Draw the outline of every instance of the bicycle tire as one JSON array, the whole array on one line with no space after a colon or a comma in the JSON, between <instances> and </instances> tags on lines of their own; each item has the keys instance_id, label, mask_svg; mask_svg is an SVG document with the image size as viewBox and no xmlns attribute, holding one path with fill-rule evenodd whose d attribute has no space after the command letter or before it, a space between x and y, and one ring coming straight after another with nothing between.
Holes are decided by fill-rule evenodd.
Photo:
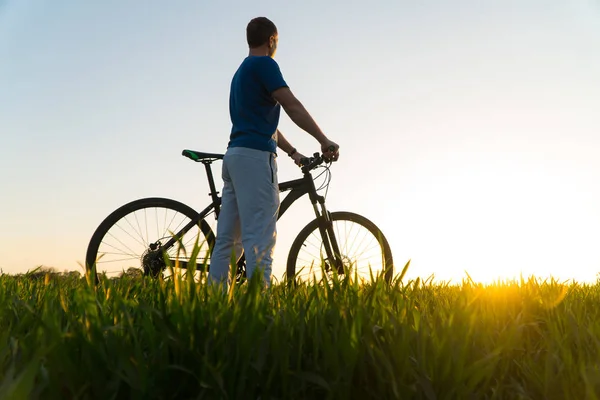
<instances>
[{"instance_id":1,"label":"bicycle tire","mask_svg":"<svg viewBox=\"0 0 600 400\"><path fill-rule=\"evenodd\" d=\"M128 215L137 211L149 208L162 208L178 212L194 221L198 216L198 212L192 208L178 201L166 198L143 198L128 203L118 208L110 214L102 221L93 234L91 238L86 253L86 273L93 273L93 269L97 259L99 248L105 236L114 225ZM202 218L200 221L200 229L208 245L208 255L210 256L214 247L215 236L209 224ZM96 272L95 281L98 282L98 275Z\"/></svg>"},{"instance_id":2,"label":"bicycle tire","mask_svg":"<svg viewBox=\"0 0 600 400\"><path fill-rule=\"evenodd\" d=\"M382 231L372 221L361 215L350 212L340 211L330 213L332 222L341 221L351 222L359 225L367 229L376 239L381 249L382 259L382 270L385 281L389 283L392 279L393 275L393 259L391 249L387 240ZM303 228L293 242L288 255L286 270L286 276L289 281L295 281L296 277L296 268L299 254L302 247L311 234L316 231L320 238L319 225L319 219L315 218Z\"/></svg>"}]
</instances>

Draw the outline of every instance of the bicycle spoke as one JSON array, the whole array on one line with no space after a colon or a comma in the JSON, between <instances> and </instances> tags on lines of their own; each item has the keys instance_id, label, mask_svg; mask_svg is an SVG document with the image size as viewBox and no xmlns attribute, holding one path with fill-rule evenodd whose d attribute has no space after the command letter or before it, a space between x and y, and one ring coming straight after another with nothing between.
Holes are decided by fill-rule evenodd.
<instances>
[{"instance_id":1,"label":"bicycle spoke","mask_svg":"<svg viewBox=\"0 0 600 400\"><path fill-rule=\"evenodd\" d=\"M137 258L124 258L122 259L113 260L107 261L101 261L103 260L96 262L98 263L102 263L102 264L118 262L132 260L137 260Z\"/></svg>"},{"instance_id":2,"label":"bicycle spoke","mask_svg":"<svg viewBox=\"0 0 600 400\"><path fill-rule=\"evenodd\" d=\"M115 224L115 227L119 228L122 231L132 239L136 241L143 247L146 247L147 245L147 244L144 240L141 234L140 235L140 239L137 238L130 234L129 232L122 228L120 224ZM126 221L126 222L130 223L127 221Z\"/></svg>"},{"instance_id":3,"label":"bicycle spoke","mask_svg":"<svg viewBox=\"0 0 600 400\"><path fill-rule=\"evenodd\" d=\"M310 235L320 244L316 245L315 245L310 242L304 242L308 244L309 244L315 249L320 252L321 252L322 248L322 239L320 235L320 233L314 232Z\"/></svg>"},{"instance_id":4,"label":"bicycle spoke","mask_svg":"<svg viewBox=\"0 0 600 400\"><path fill-rule=\"evenodd\" d=\"M175 219L176 218L176 214L174 214L172 219L170 220L169 224L165 226L161 237L165 237L167 236L167 232L171 230L169 229L171 225ZM181 221L175 230L178 230L181 225L182 222ZM166 209L165 211L165 215L167 213ZM165 216L165 220L166 222L166 218Z\"/></svg>"},{"instance_id":5,"label":"bicycle spoke","mask_svg":"<svg viewBox=\"0 0 600 400\"><path fill-rule=\"evenodd\" d=\"M144 238L140 230L140 231L135 231L139 236L140 237L140 241L138 241L142 246L146 246L148 244L147 243ZM138 239L136 238L127 231L124 229L117 223L115 226L122 230L129 236L133 239L136 240ZM131 224L127 218L124 218L125 222L131 227L135 230L135 227ZM139 226L139 222L138 225L139 230Z\"/></svg>"},{"instance_id":6,"label":"bicycle spoke","mask_svg":"<svg viewBox=\"0 0 600 400\"><path fill-rule=\"evenodd\" d=\"M157 238L159 238L159 225L158 212L158 208L154 208L155 212L156 230Z\"/></svg>"},{"instance_id":7,"label":"bicycle spoke","mask_svg":"<svg viewBox=\"0 0 600 400\"><path fill-rule=\"evenodd\" d=\"M370 235L370 232L369 232L365 230L363 233L362 239L358 247L360 247L363 243L366 238ZM355 241L353 240L351 241L352 245L350 249L349 254L352 254L352 251L350 250L354 249L355 246L354 245Z\"/></svg>"},{"instance_id":8,"label":"bicycle spoke","mask_svg":"<svg viewBox=\"0 0 600 400\"><path fill-rule=\"evenodd\" d=\"M122 242L114 237L114 235L113 235L109 232L108 234L113 238L123 245L127 250L134 254L137 253L134 251ZM109 246L114 248L114 246L110 246L109 244ZM103 241L102 243L104 243Z\"/></svg>"},{"instance_id":9,"label":"bicycle spoke","mask_svg":"<svg viewBox=\"0 0 600 400\"><path fill-rule=\"evenodd\" d=\"M128 256L129 256L133 259L138 259L139 257L138 255L125 253L104 252L103 252L102 251L103 256L110 255Z\"/></svg>"},{"instance_id":10,"label":"bicycle spoke","mask_svg":"<svg viewBox=\"0 0 600 400\"><path fill-rule=\"evenodd\" d=\"M148 235L146 233L146 238L143 237L143 233L138 220L136 212L134 210L133 217L134 217L139 230L140 231L138 231L142 240L142 242L147 243L147 239ZM128 221L126 216L124 220Z\"/></svg>"},{"instance_id":11,"label":"bicycle spoke","mask_svg":"<svg viewBox=\"0 0 600 400\"><path fill-rule=\"evenodd\" d=\"M347 221L343 221L344 223L344 238L347 238L351 235L350 234L348 231L348 225ZM348 252L348 243L347 239L345 239L344 242L344 254L347 254ZM353 227L354 229L354 224L352 224L351 227L350 232L352 232ZM339 229L338 231L338 237L339 235Z\"/></svg>"},{"instance_id":12,"label":"bicycle spoke","mask_svg":"<svg viewBox=\"0 0 600 400\"><path fill-rule=\"evenodd\" d=\"M164 218L163 227L167 226L166 221L167 223L167 220L168 210L164 210ZM158 235L158 232L157 233Z\"/></svg>"},{"instance_id":13,"label":"bicycle spoke","mask_svg":"<svg viewBox=\"0 0 600 400\"><path fill-rule=\"evenodd\" d=\"M163 233L163 237L166 237L168 231L172 232L172 234L169 234L169 237L171 237L179 230L181 226L185 221L186 220L182 220L173 231L172 229L171 231L170 227L172 223L175 218L175 215L172 220L170 222L168 227L165 227L165 231Z\"/></svg>"},{"instance_id":14,"label":"bicycle spoke","mask_svg":"<svg viewBox=\"0 0 600 400\"><path fill-rule=\"evenodd\" d=\"M147 245L149 243L149 239L150 237L148 232L147 213L147 209L144 209L144 215L146 222L146 226L145 224L146 230L146 241ZM137 217L137 214L136 215Z\"/></svg>"}]
</instances>

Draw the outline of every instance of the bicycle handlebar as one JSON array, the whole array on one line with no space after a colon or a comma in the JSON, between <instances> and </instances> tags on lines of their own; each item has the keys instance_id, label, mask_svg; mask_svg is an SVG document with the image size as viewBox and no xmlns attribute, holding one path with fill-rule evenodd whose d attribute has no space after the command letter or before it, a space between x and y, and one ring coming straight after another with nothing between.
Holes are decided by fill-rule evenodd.
<instances>
[{"instance_id":1,"label":"bicycle handlebar","mask_svg":"<svg viewBox=\"0 0 600 400\"><path fill-rule=\"evenodd\" d=\"M314 153L313 157L305 157L300 159L300 161L301 167L303 172L306 173L313 169L317 166L323 163L324 159L320 153Z\"/></svg>"},{"instance_id":2,"label":"bicycle handlebar","mask_svg":"<svg viewBox=\"0 0 600 400\"><path fill-rule=\"evenodd\" d=\"M317 152L313 154L313 157L305 157L300 159L301 168L303 173L306 173L310 171L321 164L325 161L330 161L325 159L323 154ZM332 145L329 150L334 151L335 149Z\"/></svg>"}]
</instances>

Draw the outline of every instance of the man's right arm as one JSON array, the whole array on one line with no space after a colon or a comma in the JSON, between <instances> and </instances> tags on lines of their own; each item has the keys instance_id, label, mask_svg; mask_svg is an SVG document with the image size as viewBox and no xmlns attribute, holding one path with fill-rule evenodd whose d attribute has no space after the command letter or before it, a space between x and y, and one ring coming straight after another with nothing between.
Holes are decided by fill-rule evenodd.
<instances>
[{"instance_id":1,"label":"man's right arm","mask_svg":"<svg viewBox=\"0 0 600 400\"><path fill-rule=\"evenodd\" d=\"M300 101L296 98L288 87L282 87L272 92L272 95L275 100L280 103L285 112L296 125L314 137L321 145L325 145L330 141L322 131Z\"/></svg>"}]
</instances>

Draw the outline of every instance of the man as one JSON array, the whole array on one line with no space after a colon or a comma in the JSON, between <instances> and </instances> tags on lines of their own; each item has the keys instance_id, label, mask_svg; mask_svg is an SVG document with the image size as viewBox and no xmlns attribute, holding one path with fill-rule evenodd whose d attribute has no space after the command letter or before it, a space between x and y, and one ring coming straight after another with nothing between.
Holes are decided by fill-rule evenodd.
<instances>
[{"instance_id":1,"label":"man","mask_svg":"<svg viewBox=\"0 0 600 400\"><path fill-rule=\"evenodd\" d=\"M217 226L216 241L210 264L209 280L231 283L229 272L233 249L236 261L241 254L242 245L245 253L247 278L251 278L257 267L263 271L266 286L270 286L272 266L272 257L276 239L276 223L279 205L276 153L277 147L288 154L298 166L304 156L295 149L277 128L281 106L296 125L313 136L320 144L325 157L333 161L338 160L339 146L326 137L303 106L292 93L285 81L274 57L278 42L278 34L275 24L265 17L257 17L248 22L246 30L249 53L233 76L230 89L230 114L232 125L228 147L223 160L222 175L224 183L222 194L222 206Z\"/></svg>"}]
</instances>

